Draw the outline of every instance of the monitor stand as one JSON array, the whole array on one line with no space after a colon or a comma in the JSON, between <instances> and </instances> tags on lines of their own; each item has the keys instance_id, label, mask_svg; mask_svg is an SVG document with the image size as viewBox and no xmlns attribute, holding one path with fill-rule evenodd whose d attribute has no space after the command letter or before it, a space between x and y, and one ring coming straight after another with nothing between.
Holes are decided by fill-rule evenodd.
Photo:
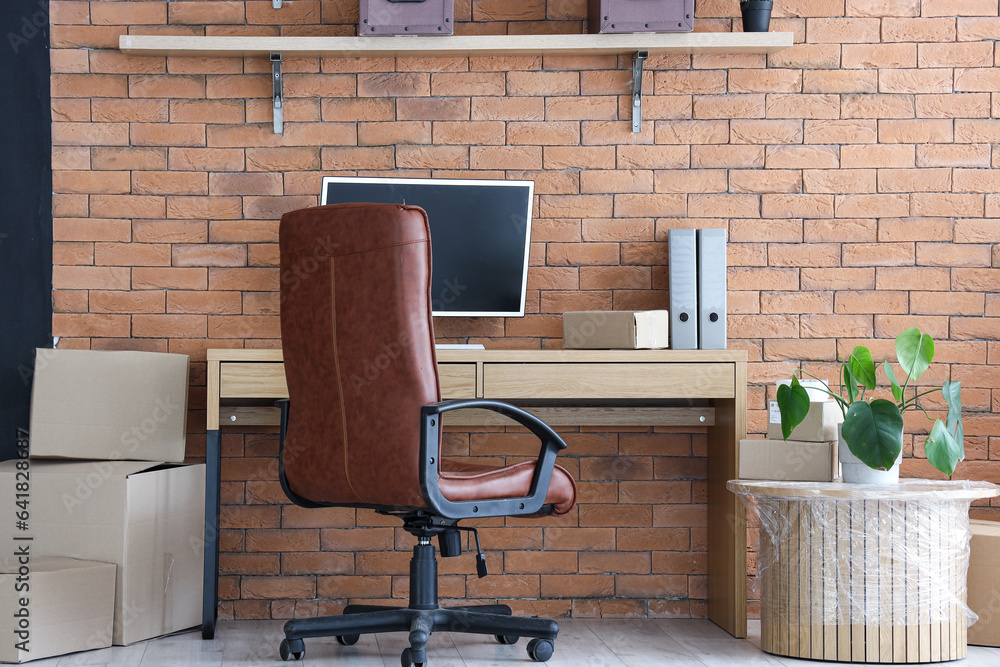
<instances>
[{"instance_id":1,"label":"monitor stand","mask_svg":"<svg viewBox=\"0 0 1000 667\"><path fill-rule=\"evenodd\" d=\"M481 344L435 344L436 350L483 350L486 348Z\"/></svg>"}]
</instances>

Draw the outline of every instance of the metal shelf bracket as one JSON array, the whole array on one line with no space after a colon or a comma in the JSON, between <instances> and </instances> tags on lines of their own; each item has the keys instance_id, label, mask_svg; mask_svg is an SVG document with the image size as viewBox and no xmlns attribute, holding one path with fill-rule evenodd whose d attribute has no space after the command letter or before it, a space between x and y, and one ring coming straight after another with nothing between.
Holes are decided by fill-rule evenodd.
<instances>
[{"instance_id":1,"label":"metal shelf bracket","mask_svg":"<svg viewBox=\"0 0 1000 667\"><path fill-rule=\"evenodd\" d=\"M642 129L641 125L642 121L642 81L644 60L649 56L648 51L640 50L633 56L632 75L632 133L640 133Z\"/></svg>"},{"instance_id":2,"label":"metal shelf bracket","mask_svg":"<svg viewBox=\"0 0 1000 667\"><path fill-rule=\"evenodd\" d=\"M283 92L282 69L282 57L280 53L272 53L270 56L272 67L272 73L273 125L275 134L283 134Z\"/></svg>"}]
</instances>

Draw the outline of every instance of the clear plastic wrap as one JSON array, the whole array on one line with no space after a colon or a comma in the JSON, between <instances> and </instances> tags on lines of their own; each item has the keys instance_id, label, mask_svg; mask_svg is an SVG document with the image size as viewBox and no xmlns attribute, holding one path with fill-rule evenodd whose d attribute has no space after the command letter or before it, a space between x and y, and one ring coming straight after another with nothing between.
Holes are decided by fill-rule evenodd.
<instances>
[{"instance_id":1,"label":"clear plastic wrap","mask_svg":"<svg viewBox=\"0 0 1000 667\"><path fill-rule=\"evenodd\" d=\"M905 480L896 485L876 486L838 483L733 481L727 486L742 499L760 528L755 587L761 598L762 644L765 650L785 655L841 660L858 660L870 662L926 661L954 659L965 655L965 629L978 618L965 603L969 540L968 511L972 500L998 495L1000 488L987 482Z\"/></svg>"}]
</instances>

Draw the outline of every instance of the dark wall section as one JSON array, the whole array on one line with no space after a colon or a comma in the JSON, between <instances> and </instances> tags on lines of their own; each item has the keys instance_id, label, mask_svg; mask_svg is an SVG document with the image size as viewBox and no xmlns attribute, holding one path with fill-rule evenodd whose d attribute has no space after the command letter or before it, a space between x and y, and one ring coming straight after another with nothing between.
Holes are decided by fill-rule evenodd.
<instances>
[{"instance_id":1,"label":"dark wall section","mask_svg":"<svg viewBox=\"0 0 1000 667\"><path fill-rule=\"evenodd\" d=\"M16 429L28 427L31 370L35 347L51 345L52 204L50 87L48 0L4 0L0 20L0 195L0 459L13 458L15 451Z\"/></svg>"}]
</instances>

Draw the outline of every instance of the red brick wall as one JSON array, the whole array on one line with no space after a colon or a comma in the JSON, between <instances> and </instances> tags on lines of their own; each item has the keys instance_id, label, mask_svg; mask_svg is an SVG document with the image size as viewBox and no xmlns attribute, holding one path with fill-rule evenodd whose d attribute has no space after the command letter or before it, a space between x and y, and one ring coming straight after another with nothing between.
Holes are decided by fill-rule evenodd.
<instances>
[{"instance_id":1,"label":"red brick wall","mask_svg":"<svg viewBox=\"0 0 1000 667\"><path fill-rule=\"evenodd\" d=\"M1000 480L1000 183L1000 89L998 0L780 0L771 29L794 32L796 46L772 55L653 56L646 62L643 133L630 133L628 57L560 57L297 59L286 60L285 134L272 134L268 60L123 57L116 49L119 34L353 35L357 0L292 0L278 11L265 1L52 1L51 8L54 197L54 331L64 347L141 348L193 355L191 457L203 455L204 349L278 345L276 221L284 211L317 203L322 174L367 174L535 179L537 198L525 318L438 321L441 338L521 348L560 347L560 314L566 310L667 307L666 234L674 226L729 227L730 342L750 353L749 431L765 430L765 388L800 366L827 376L832 361L862 339L886 355L897 332L915 324L942 342L928 381L963 380L968 459L958 476ZM443 597L515 598L518 608L580 615L705 614L704 434L644 429L571 431L567 464L582 483L579 509L559 521L482 521L493 576L478 581L469 558L442 561ZM273 432L224 436L222 612L239 617L284 617L340 607L346 600L405 595L409 540L392 522L363 511L304 511L285 504L277 483ZM582 32L586 0L456 0L458 34ZM520 434L485 430L448 435L448 452L455 456L524 455ZM739 30L737 0L697 0L697 31ZM922 416L908 422L905 474L930 475L921 447Z\"/></svg>"}]
</instances>

